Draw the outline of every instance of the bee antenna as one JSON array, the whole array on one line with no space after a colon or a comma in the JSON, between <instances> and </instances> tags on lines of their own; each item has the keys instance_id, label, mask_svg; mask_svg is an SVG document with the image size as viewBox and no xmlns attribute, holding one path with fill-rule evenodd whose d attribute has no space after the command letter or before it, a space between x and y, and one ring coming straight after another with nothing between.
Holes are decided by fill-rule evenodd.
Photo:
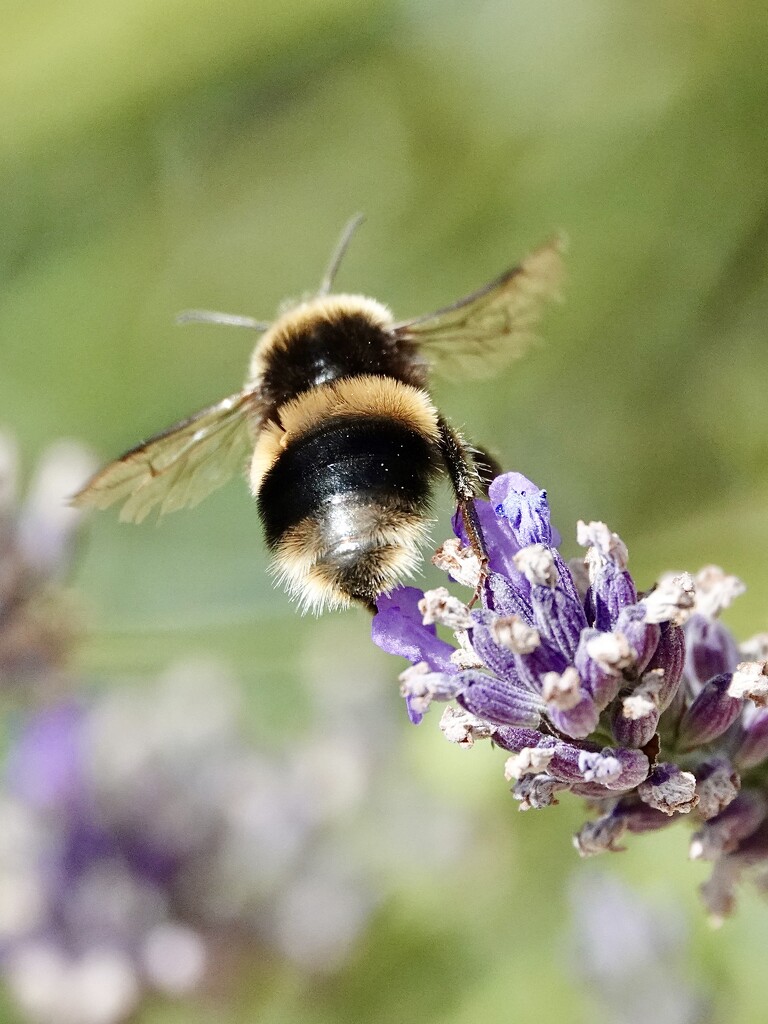
<instances>
[{"instance_id":1,"label":"bee antenna","mask_svg":"<svg viewBox=\"0 0 768 1024\"><path fill-rule=\"evenodd\" d=\"M189 309L181 312L175 316L176 323L182 325L189 323L211 323L246 328L264 333L270 327L269 323L256 320L250 317L208 310Z\"/></svg>"},{"instance_id":2,"label":"bee antenna","mask_svg":"<svg viewBox=\"0 0 768 1024\"><path fill-rule=\"evenodd\" d=\"M353 236L365 219L363 213L358 213L348 221L343 230L335 248L317 294L322 297L330 292L336 274Z\"/></svg>"}]
</instances>

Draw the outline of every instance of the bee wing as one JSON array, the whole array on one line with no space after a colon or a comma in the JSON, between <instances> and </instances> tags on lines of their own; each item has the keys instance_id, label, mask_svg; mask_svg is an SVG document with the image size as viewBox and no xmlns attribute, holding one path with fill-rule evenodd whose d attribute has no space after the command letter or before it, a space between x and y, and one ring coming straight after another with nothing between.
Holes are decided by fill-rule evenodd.
<instances>
[{"instance_id":1,"label":"bee wing","mask_svg":"<svg viewBox=\"0 0 768 1024\"><path fill-rule=\"evenodd\" d=\"M522 355L535 337L533 329L539 318L545 301L558 298L563 274L562 253L564 246L562 239L556 238L533 252L523 262L472 294L434 313L395 325L394 330L399 336L413 340L426 357L434 361L436 369L448 374L486 375L507 362Z\"/></svg>"},{"instance_id":2,"label":"bee wing","mask_svg":"<svg viewBox=\"0 0 768 1024\"><path fill-rule=\"evenodd\" d=\"M247 390L233 395L152 437L129 451L97 473L71 501L77 507L105 508L121 502L121 521L141 522L155 506L159 506L159 515L197 504L243 468L246 456L253 445L252 434L256 412L256 396L254 391Z\"/></svg>"}]
</instances>

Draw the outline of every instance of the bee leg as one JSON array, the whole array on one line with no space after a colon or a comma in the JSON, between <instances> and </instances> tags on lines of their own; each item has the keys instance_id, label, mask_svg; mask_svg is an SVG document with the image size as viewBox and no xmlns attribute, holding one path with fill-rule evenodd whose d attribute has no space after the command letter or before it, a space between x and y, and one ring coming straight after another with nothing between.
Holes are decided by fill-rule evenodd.
<instances>
[{"instance_id":1,"label":"bee leg","mask_svg":"<svg viewBox=\"0 0 768 1024\"><path fill-rule=\"evenodd\" d=\"M460 436L450 426L444 418L440 416L438 423L440 434L440 446L444 461L456 495L460 511L470 545L480 563L480 573L473 598L469 603L470 607L476 603L480 596L488 571L488 556L474 502L479 488L482 484L481 474L476 467L469 450Z\"/></svg>"},{"instance_id":2,"label":"bee leg","mask_svg":"<svg viewBox=\"0 0 768 1024\"><path fill-rule=\"evenodd\" d=\"M488 494L488 489L492 481L498 476L502 474L503 470L499 462L487 449L478 447L473 445L471 449L472 460L477 474L479 478L482 492L487 498Z\"/></svg>"}]
</instances>

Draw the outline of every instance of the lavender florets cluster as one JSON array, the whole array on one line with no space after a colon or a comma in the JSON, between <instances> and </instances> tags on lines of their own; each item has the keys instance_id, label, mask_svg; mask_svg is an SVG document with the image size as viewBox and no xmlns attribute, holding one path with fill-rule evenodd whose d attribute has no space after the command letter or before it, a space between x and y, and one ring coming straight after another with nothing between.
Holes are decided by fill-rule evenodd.
<instances>
[{"instance_id":1,"label":"lavender florets cluster","mask_svg":"<svg viewBox=\"0 0 768 1024\"><path fill-rule=\"evenodd\" d=\"M640 595L627 568L627 549L619 537L600 522L578 523L578 542L587 549L585 558L565 563L551 525L546 493L518 473L499 476L490 487L490 503L476 502L490 560L479 607L473 610L443 588L424 593L406 586L380 599L372 637L383 650L406 657L412 665L400 676L410 718L416 724L433 701L449 702L440 724L447 739L466 747L487 738L509 753L504 770L522 810L552 805L564 790L588 798L598 814L573 839L581 856L620 849L623 835L658 829L689 813L697 821L690 857L714 861L713 875L701 890L711 914L720 918L732 909L735 885L746 868L756 868L755 879L768 889L768 634L761 634L740 649L717 617L744 588L739 580L712 566L693 577L686 573L662 577L651 591ZM445 542L434 561L456 581L475 587L480 569L457 516L453 523L457 539ZM437 636L437 624L453 629L458 647Z\"/></svg>"}]
</instances>

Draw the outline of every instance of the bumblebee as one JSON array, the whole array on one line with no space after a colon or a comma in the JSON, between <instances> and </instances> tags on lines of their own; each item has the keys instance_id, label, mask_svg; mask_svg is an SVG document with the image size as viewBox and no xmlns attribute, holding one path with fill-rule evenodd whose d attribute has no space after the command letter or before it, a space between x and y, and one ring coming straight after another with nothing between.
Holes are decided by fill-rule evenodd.
<instances>
[{"instance_id":1,"label":"bumblebee","mask_svg":"<svg viewBox=\"0 0 768 1024\"><path fill-rule=\"evenodd\" d=\"M373 610L377 596L390 590L417 567L429 532L432 491L439 476L448 474L473 548L484 565L487 559L473 500L480 492L483 460L437 410L426 387L432 364L464 373L482 372L522 352L545 300L556 295L561 265L559 241L551 242L476 292L432 314L398 323L380 302L360 295L331 293L333 279L359 220L358 216L346 226L317 294L290 307L271 324L229 314L200 310L181 313L179 320L231 324L260 332L243 389L140 444L100 471L72 500L77 506L103 508L122 502L120 519L140 523L154 507L162 514L195 505L246 466L276 576L305 611L344 607L355 601Z\"/></svg>"}]
</instances>

